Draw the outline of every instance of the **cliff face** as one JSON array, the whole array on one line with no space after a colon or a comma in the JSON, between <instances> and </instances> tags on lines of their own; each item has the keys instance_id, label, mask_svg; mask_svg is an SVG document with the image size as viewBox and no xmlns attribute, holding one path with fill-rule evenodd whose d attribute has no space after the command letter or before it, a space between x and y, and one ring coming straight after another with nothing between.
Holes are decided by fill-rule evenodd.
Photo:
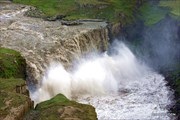
<instances>
[{"instance_id":1,"label":"cliff face","mask_svg":"<svg viewBox=\"0 0 180 120\"><path fill-rule=\"evenodd\" d=\"M25 77L25 65L26 67L25 61L18 52L17 52L13 50L2 48L0 46L0 120L20 120L29 110L33 108L33 103L29 97L29 92L27 89L26 83L25 80L23 80Z\"/></svg>"},{"instance_id":2,"label":"cliff face","mask_svg":"<svg viewBox=\"0 0 180 120\"><path fill-rule=\"evenodd\" d=\"M73 59L78 59L82 55L94 50L103 51L107 49L108 45L108 31L106 27L108 25L104 22L83 22L79 25L70 26L62 25L60 21L56 21L52 22L43 20L38 18L34 18L26 17L22 14L30 8L27 6L18 5L10 4L0 5L1 12L0 13L0 45L4 47L10 48L16 50L20 52L26 60L27 64L27 73L28 81L35 82L41 79L44 72L50 62L55 61L60 61L66 68L70 67Z\"/></svg>"}]
</instances>

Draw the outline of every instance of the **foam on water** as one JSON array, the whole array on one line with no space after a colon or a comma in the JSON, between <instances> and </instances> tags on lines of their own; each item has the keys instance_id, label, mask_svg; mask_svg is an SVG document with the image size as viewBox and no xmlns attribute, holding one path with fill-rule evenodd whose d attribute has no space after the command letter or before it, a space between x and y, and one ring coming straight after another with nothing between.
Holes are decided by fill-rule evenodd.
<instances>
[{"instance_id":1,"label":"foam on water","mask_svg":"<svg viewBox=\"0 0 180 120\"><path fill-rule=\"evenodd\" d=\"M59 93L63 94L70 99L74 99L82 103L87 103L93 105L96 109L97 114L99 119L164 119L172 119L172 114L169 114L168 111L167 106L171 104L170 94L172 94L167 87L163 76L155 72L154 71L138 61L131 51L122 43L118 43L118 44L114 50L114 54L110 56L105 53L102 55L92 54L80 60L76 63L71 71L65 70L63 66L59 63L53 63L47 71L40 85L36 92L31 93L31 98L37 103L42 101L47 100Z\"/></svg>"},{"instance_id":2,"label":"foam on water","mask_svg":"<svg viewBox=\"0 0 180 120\"><path fill-rule=\"evenodd\" d=\"M28 11L28 7L26 7L20 10L10 11L12 12L6 11L8 12L2 13L0 11L0 19L1 21L6 20L12 19L16 17L20 14L23 15L24 12Z\"/></svg>"}]
</instances>

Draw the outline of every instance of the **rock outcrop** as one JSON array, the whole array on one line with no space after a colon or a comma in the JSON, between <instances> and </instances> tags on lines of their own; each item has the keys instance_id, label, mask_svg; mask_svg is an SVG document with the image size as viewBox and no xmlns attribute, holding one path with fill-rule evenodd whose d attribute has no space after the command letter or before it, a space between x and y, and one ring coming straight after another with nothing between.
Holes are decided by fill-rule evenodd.
<instances>
[{"instance_id":1,"label":"rock outcrop","mask_svg":"<svg viewBox=\"0 0 180 120\"><path fill-rule=\"evenodd\" d=\"M4 5L0 5L1 12L0 13L0 42L1 46L19 51L26 60L27 64L27 73L28 81L35 83L42 78L45 70L50 62L55 61L59 61L67 68L71 67L72 60L77 59L88 52L96 50L103 51L107 49L108 45L108 33L107 24L104 22L82 22L82 24L74 26L70 26L62 25L60 21L45 21L39 18L33 18L27 17L23 15L30 7L21 5L9 4Z\"/></svg>"},{"instance_id":2,"label":"rock outcrop","mask_svg":"<svg viewBox=\"0 0 180 120\"><path fill-rule=\"evenodd\" d=\"M35 110L31 111L29 114L28 113L24 119L25 120L97 120L97 115L95 111L95 108L90 105L81 104L74 101L71 101L67 99L64 95L60 94L58 94L53 98L47 101L40 103L36 106Z\"/></svg>"},{"instance_id":3,"label":"rock outcrop","mask_svg":"<svg viewBox=\"0 0 180 120\"><path fill-rule=\"evenodd\" d=\"M25 61L19 53L13 50L2 48L0 46L0 120L18 120L22 119L27 112L34 107L33 102L29 97L29 91L27 90L26 81L24 80L26 71L25 68L26 66Z\"/></svg>"},{"instance_id":4,"label":"rock outcrop","mask_svg":"<svg viewBox=\"0 0 180 120\"><path fill-rule=\"evenodd\" d=\"M22 119L27 112L29 112L30 109L33 109L34 105L30 98L26 95L24 94L16 93L15 88L16 90L16 85L20 84L21 83L25 82L24 80L20 79L0 79L0 112L0 120L18 120ZM2 87L5 86L7 86L5 85L10 85L6 88ZM11 89L12 89L12 91L8 90Z\"/></svg>"}]
</instances>

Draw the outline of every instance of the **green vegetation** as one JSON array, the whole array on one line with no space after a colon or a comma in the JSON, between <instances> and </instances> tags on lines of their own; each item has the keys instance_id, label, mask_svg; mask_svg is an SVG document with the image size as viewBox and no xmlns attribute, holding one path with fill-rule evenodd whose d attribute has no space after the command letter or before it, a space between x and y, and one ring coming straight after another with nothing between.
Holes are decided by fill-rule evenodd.
<instances>
[{"instance_id":1,"label":"green vegetation","mask_svg":"<svg viewBox=\"0 0 180 120\"><path fill-rule=\"evenodd\" d=\"M10 49L2 48L0 46L0 119L5 119L3 118L10 119L19 119L20 115L24 115L23 114L31 108L24 108L25 104L29 103L31 104L31 100L30 99L26 94L25 92L27 92L25 86L24 86L24 92L23 94L17 93L16 89L17 87L17 86L25 85L25 79L24 81L25 75L25 60L21 57L20 53ZM19 89L23 89L23 88L19 87ZM10 118L5 118L8 116ZM29 104L29 107L31 107Z\"/></svg>"},{"instance_id":2,"label":"green vegetation","mask_svg":"<svg viewBox=\"0 0 180 120\"><path fill-rule=\"evenodd\" d=\"M174 17L179 19L180 21L180 0L162 0L159 2L144 0L14 0L15 3L19 3L29 5L35 6L37 8L37 12L40 11L39 13L44 13L36 16L38 17L42 17L48 20L53 20L58 16L63 16L62 18L65 20L89 19L103 19L108 21L112 23L116 23L120 22L123 25L131 23L136 20L136 16L140 14L140 19L142 19L145 23L145 25L149 26L154 24L160 21L161 20L169 13ZM31 15L29 16L33 16L35 15Z\"/></svg>"},{"instance_id":3,"label":"green vegetation","mask_svg":"<svg viewBox=\"0 0 180 120\"><path fill-rule=\"evenodd\" d=\"M57 104L62 103L60 104L64 103L62 104L67 104L71 101L69 100L63 95L60 94L51 99L47 101L41 103L36 106L36 109L39 110L46 109L50 107L54 106L54 104Z\"/></svg>"},{"instance_id":4,"label":"green vegetation","mask_svg":"<svg viewBox=\"0 0 180 120\"><path fill-rule=\"evenodd\" d=\"M17 93L16 92L16 85L20 85L25 84L25 81L21 79L6 79L0 78L0 119L2 119L6 117L8 115L12 114L12 109L15 109L24 104L28 101L30 101L30 98L28 96Z\"/></svg>"},{"instance_id":5,"label":"green vegetation","mask_svg":"<svg viewBox=\"0 0 180 120\"><path fill-rule=\"evenodd\" d=\"M58 94L53 98L51 99L38 104L35 109L28 114L27 113L26 119L30 118L31 116L31 119L42 120L50 120L67 119L72 119L89 120L96 120L97 118L96 111L95 113L95 108L89 105L81 104L74 101L71 101L67 99L64 95L60 94Z\"/></svg>"},{"instance_id":6,"label":"green vegetation","mask_svg":"<svg viewBox=\"0 0 180 120\"><path fill-rule=\"evenodd\" d=\"M179 16L180 18L180 0L170 0L172 1L165 0L167 1L163 0L165 1L161 0L160 3L161 8L162 7L166 7L171 9L170 12L172 14L176 16Z\"/></svg>"},{"instance_id":7,"label":"green vegetation","mask_svg":"<svg viewBox=\"0 0 180 120\"><path fill-rule=\"evenodd\" d=\"M146 26L150 26L157 23L161 20L167 15L168 15L168 14L172 16L176 19L179 19L180 21L180 0L160 0L162 1L155 3L157 2L147 2L140 7L140 20L141 18L144 22Z\"/></svg>"},{"instance_id":8,"label":"green vegetation","mask_svg":"<svg viewBox=\"0 0 180 120\"><path fill-rule=\"evenodd\" d=\"M38 10L43 12L45 14L41 17L47 18L45 17L61 16L59 15L67 16L63 19L67 20L86 19L103 19L107 20L111 22L121 22L124 24L132 22L135 18L134 13L136 13L137 5L136 7L136 2L139 1L143 1L141 0L94 0L14 0L15 3L19 3L29 5L35 6Z\"/></svg>"},{"instance_id":9,"label":"green vegetation","mask_svg":"<svg viewBox=\"0 0 180 120\"><path fill-rule=\"evenodd\" d=\"M152 25L158 22L163 19L168 12L168 11L167 9L163 9L156 5L148 3L147 3L143 5L140 9L141 16L140 17L144 22L145 25L148 26Z\"/></svg>"},{"instance_id":10,"label":"green vegetation","mask_svg":"<svg viewBox=\"0 0 180 120\"><path fill-rule=\"evenodd\" d=\"M14 79L16 78L6 79L0 78L0 90L15 92L15 89L16 85L20 85L25 84L25 80L21 79Z\"/></svg>"},{"instance_id":11,"label":"green vegetation","mask_svg":"<svg viewBox=\"0 0 180 120\"><path fill-rule=\"evenodd\" d=\"M25 76L25 68L26 62L25 64L25 59L21 57L20 53L16 52L16 51L4 48L1 48L0 46L0 78L23 78L24 80Z\"/></svg>"},{"instance_id":12,"label":"green vegetation","mask_svg":"<svg viewBox=\"0 0 180 120\"><path fill-rule=\"evenodd\" d=\"M1 89L3 88L2 86L7 84L5 83L7 82L3 82L3 84L2 81L4 81L4 80L0 79L0 85L1 83L0 87L1 87L0 90L1 95L0 96L1 99L0 100L1 106L0 104L0 108L1 110L3 106L10 107L8 108L11 109L11 108L20 106L21 104L26 102L26 99L30 99L26 96L15 92L16 86L17 85L10 85L9 83L8 89ZM19 86L20 84L18 83L20 80L15 79L17 80L13 80L18 82L16 82ZM9 101L9 105L7 106L7 103L5 102ZM10 91L11 88L13 91ZM8 81L8 79L5 80L6 81ZM21 80L21 82L23 81L25 80ZM1 115L1 111L0 113Z\"/></svg>"}]
</instances>

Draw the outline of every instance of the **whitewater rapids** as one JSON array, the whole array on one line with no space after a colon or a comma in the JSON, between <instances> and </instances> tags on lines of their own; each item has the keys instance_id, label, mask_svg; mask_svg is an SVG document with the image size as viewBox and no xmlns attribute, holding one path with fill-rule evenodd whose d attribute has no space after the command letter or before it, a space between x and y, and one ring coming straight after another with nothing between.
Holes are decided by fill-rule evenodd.
<instances>
[{"instance_id":1,"label":"whitewater rapids","mask_svg":"<svg viewBox=\"0 0 180 120\"><path fill-rule=\"evenodd\" d=\"M76 100L76 101L93 105L96 109L97 114L99 119L152 119L160 119L173 120L173 115L168 112L168 106L171 105L172 101L171 97L172 93L167 86L163 76L155 72L151 69L138 60L128 48L127 46L122 43L116 43L116 47L114 47L112 54L110 56L105 53L100 55L94 53L87 56L78 61L74 62L74 67L70 70L65 70L63 66L59 63L52 63L45 75L38 88L35 92L31 93L31 98L37 103L47 100L55 96L56 94L61 93L70 99Z\"/></svg>"}]
</instances>

